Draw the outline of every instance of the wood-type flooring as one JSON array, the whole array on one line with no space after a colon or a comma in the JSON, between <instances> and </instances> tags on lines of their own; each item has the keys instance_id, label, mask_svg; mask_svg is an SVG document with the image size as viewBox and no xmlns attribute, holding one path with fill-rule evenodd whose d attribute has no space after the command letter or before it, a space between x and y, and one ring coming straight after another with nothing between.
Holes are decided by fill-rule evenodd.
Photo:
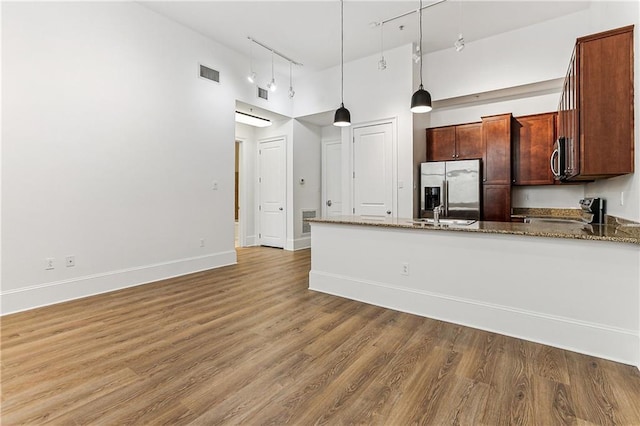
<instances>
[{"instance_id":1,"label":"wood-type flooring","mask_svg":"<svg viewBox=\"0 0 640 426\"><path fill-rule=\"evenodd\" d=\"M290 252L268 248L238 249L238 264L2 317L1 332L1 424L116 425L194 424L293 425L327 424L420 425L640 425L640 372L633 367L496 334L398 312L308 290L309 250Z\"/></svg>"}]
</instances>

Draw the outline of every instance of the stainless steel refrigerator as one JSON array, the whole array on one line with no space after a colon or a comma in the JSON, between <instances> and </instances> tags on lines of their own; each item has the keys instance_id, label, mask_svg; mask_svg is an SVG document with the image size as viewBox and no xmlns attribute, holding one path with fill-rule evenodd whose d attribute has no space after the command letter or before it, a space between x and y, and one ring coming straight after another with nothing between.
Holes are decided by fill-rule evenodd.
<instances>
[{"instance_id":1,"label":"stainless steel refrigerator","mask_svg":"<svg viewBox=\"0 0 640 426\"><path fill-rule=\"evenodd\" d=\"M421 163L421 200L420 217L427 218L433 217L433 209L438 206L442 206L442 217L480 220L480 190L481 186L480 159L469 160L434 162Z\"/></svg>"}]
</instances>

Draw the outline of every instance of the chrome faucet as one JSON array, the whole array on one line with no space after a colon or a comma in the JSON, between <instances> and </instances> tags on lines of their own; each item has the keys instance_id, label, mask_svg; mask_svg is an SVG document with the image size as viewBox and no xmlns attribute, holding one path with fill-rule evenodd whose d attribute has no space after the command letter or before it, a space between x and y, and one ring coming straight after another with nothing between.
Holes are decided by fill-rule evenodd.
<instances>
[{"instance_id":1,"label":"chrome faucet","mask_svg":"<svg viewBox=\"0 0 640 426\"><path fill-rule=\"evenodd\" d=\"M443 211L443 207L441 204L433 209L433 213L434 225L439 225L440 217L440 215Z\"/></svg>"}]
</instances>

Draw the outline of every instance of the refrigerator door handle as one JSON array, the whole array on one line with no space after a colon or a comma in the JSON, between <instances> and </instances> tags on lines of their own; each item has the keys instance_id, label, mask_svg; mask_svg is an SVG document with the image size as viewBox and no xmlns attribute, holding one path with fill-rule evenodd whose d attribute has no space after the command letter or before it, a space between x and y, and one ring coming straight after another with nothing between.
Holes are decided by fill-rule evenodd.
<instances>
[{"instance_id":1,"label":"refrigerator door handle","mask_svg":"<svg viewBox=\"0 0 640 426\"><path fill-rule=\"evenodd\" d=\"M448 209L448 181L444 179L442 183L443 187L443 197L444 217L448 217L449 214Z\"/></svg>"}]
</instances>

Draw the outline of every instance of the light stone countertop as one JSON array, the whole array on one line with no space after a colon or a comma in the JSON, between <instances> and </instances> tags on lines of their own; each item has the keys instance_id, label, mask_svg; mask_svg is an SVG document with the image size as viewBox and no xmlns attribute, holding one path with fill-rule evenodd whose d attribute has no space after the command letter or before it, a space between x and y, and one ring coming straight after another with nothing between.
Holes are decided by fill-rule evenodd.
<instances>
[{"instance_id":1,"label":"light stone countertop","mask_svg":"<svg viewBox=\"0 0 640 426\"><path fill-rule=\"evenodd\" d=\"M441 232L469 232L517 235L558 238L592 240L637 244L640 244L640 226L636 224L617 224L597 225L565 223L527 223L479 221L469 225L433 225L417 222L413 219L403 218L371 219L358 216L337 216L339 217L306 219L312 223L322 223L399 228Z\"/></svg>"}]
</instances>

